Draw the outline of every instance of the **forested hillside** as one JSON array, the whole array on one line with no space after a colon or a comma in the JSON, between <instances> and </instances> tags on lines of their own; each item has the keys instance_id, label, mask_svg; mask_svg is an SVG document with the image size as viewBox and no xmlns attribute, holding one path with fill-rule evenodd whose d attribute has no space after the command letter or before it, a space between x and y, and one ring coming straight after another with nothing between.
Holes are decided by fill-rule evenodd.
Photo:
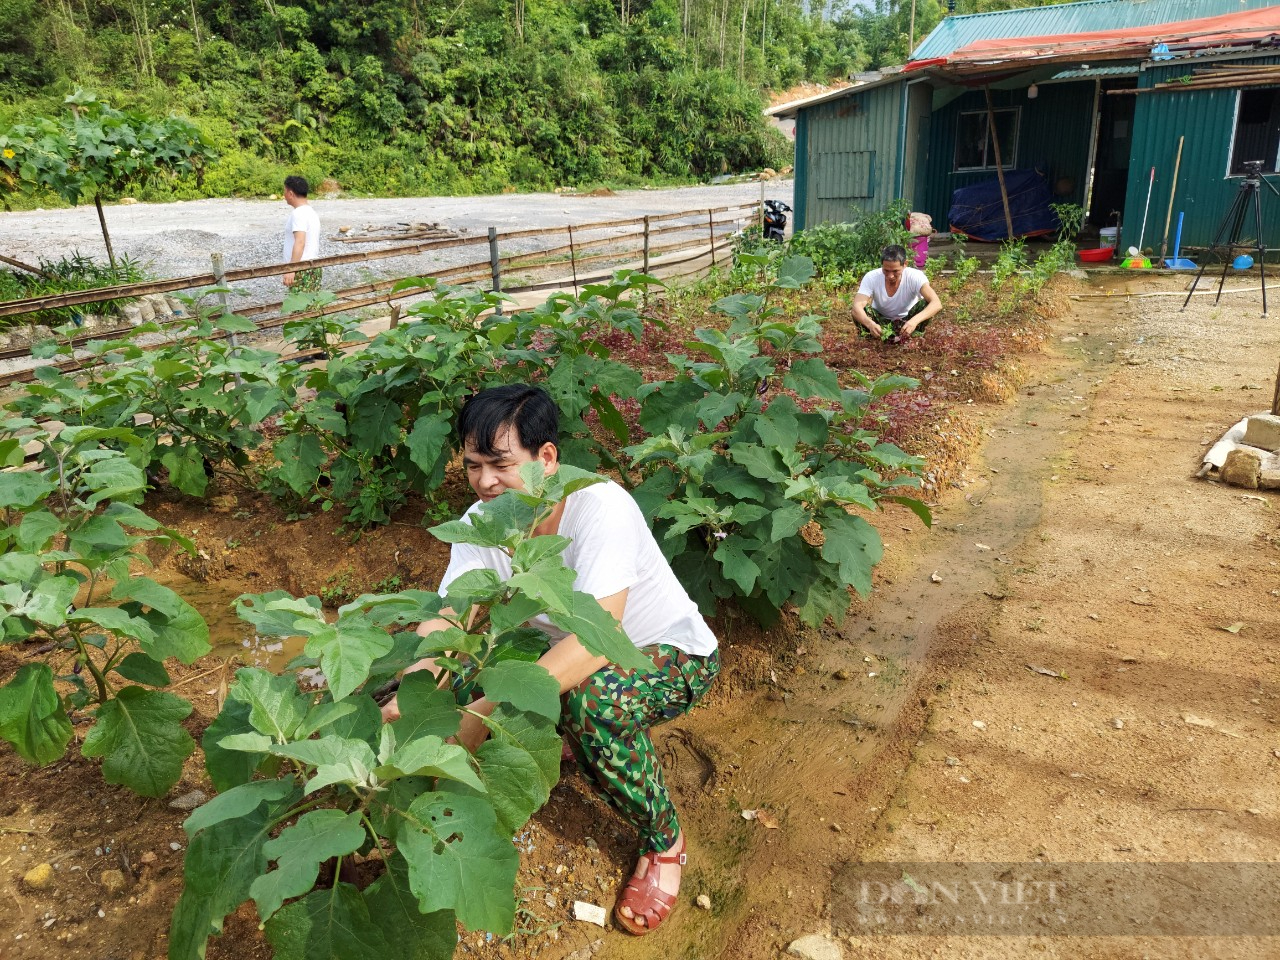
<instances>
[{"instance_id":1,"label":"forested hillside","mask_svg":"<svg viewBox=\"0 0 1280 960\"><path fill-rule=\"evenodd\" d=\"M0 0L0 126L62 111L62 98L82 86L118 107L182 113L196 121L220 154L198 184L192 177L149 187L144 195L154 198L277 193L284 173L300 171L316 183L330 177L349 190L387 195L547 188L564 184L692 179L789 162L790 145L762 122L764 93L805 80L824 81L883 63L901 62L908 50L908 3L896 0L809 14L798 0L294 0ZM943 13L937 0L919 0L914 31L917 40Z\"/></svg>"}]
</instances>

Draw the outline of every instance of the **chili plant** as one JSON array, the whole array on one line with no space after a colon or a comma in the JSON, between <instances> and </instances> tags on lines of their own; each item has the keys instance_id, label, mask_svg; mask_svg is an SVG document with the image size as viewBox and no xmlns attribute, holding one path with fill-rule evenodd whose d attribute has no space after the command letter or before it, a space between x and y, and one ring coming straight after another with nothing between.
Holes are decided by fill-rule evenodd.
<instances>
[{"instance_id":1,"label":"chili plant","mask_svg":"<svg viewBox=\"0 0 1280 960\"><path fill-rule=\"evenodd\" d=\"M23 463L23 443L40 442L40 470L0 472L0 507L4 512L0 548L0 643L26 645L46 659L25 663L0 691L0 737L10 742L27 762L45 765L63 757L72 738L72 716L83 710L93 717L81 750L85 756L102 758L104 779L146 796L162 796L180 777L183 760L194 751L194 742L180 724L192 711L190 703L162 689L171 682L163 664L170 656L188 664L209 651L209 629L197 611L165 586L131 572L132 565L146 561L141 549L148 541L193 550L191 543L147 516L134 505L146 489L147 442L124 428L65 427L58 432L30 431L32 421L10 420L0 435L0 463L9 468Z\"/></svg>"},{"instance_id":2,"label":"chili plant","mask_svg":"<svg viewBox=\"0 0 1280 960\"><path fill-rule=\"evenodd\" d=\"M209 935L221 932L226 914L252 899L278 960L308 960L319 956L449 958L457 943L456 924L504 935L513 930L518 853L511 837L546 800L560 770L559 683L534 660L546 637L524 625L537 616L578 637L589 651L631 668L645 662L610 615L591 596L573 590L575 575L561 561L567 539L533 533L561 498L601 478L564 465L551 477L531 463L521 469L527 492L508 491L465 518L433 528L440 539L502 549L511 555L511 577L486 569L469 572L449 585L447 597L424 591L362 596L339 609L336 622L326 622L318 598L296 599L281 593L241 597L238 611L264 635L307 637L295 670L323 673L322 686L300 690L297 677L248 668L239 671L224 708L203 738L208 769L221 794L189 817L184 892L175 909L170 940L170 960L202 957ZM499 706L484 721L491 735L473 754L451 742L474 689ZM423 657L434 657L443 674L439 683L428 671L407 674L398 690L400 719L383 725L375 694L396 672ZM424 638L400 627L438 617L448 625ZM323 861L339 858L332 885L320 881ZM349 882L351 862L360 864L361 883Z\"/></svg>"},{"instance_id":3,"label":"chili plant","mask_svg":"<svg viewBox=\"0 0 1280 960\"><path fill-rule=\"evenodd\" d=\"M894 390L919 385L909 378L889 374L873 380L851 370L858 387L842 388L835 373L819 357L819 318L808 315L790 323L760 295L735 295L718 300L712 308L731 318L727 330L699 329L686 347L699 358L670 354L677 378L644 387L640 423L652 436L626 450L645 479L634 491L676 573L706 615L714 614L717 600L732 597L761 622L773 622L785 606L794 605L805 622L816 625L829 616L839 622L848 610L850 585L864 596L871 590L871 571L883 554L876 528L851 510L875 510L880 501L902 502L929 524L928 507L908 494L917 490L923 462L861 427L874 400ZM812 278L813 264L797 256L779 265L777 286L795 288Z\"/></svg>"}]
</instances>

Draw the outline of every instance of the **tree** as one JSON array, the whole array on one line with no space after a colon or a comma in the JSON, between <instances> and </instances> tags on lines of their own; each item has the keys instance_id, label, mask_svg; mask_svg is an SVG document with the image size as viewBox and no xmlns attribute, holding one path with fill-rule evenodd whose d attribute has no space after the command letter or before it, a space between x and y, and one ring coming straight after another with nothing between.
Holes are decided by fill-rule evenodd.
<instances>
[{"instance_id":1,"label":"tree","mask_svg":"<svg viewBox=\"0 0 1280 960\"><path fill-rule=\"evenodd\" d=\"M214 153L205 135L191 121L175 116L157 118L138 112L122 112L97 99L93 94L79 89L65 100L70 112L58 118L44 118L0 132L0 195L12 192L50 190L74 206L91 194L96 207L110 263L114 269L115 260L101 200L103 193L113 194L160 176L173 176L194 172L198 179Z\"/></svg>"}]
</instances>

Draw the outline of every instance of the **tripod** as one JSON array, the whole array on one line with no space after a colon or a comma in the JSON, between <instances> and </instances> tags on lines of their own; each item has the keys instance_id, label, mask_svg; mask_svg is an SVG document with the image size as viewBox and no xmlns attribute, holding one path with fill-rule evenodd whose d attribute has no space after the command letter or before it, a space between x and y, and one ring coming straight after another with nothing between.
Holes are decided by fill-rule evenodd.
<instances>
[{"instance_id":1,"label":"tripod","mask_svg":"<svg viewBox=\"0 0 1280 960\"><path fill-rule=\"evenodd\" d=\"M1245 175L1235 199L1219 225L1208 252L1222 257L1223 263L1215 304L1220 300L1227 271L1233 260L1232 251L1241 248L1240 240L1241 230L1248 212L1251 207L1256 231L1256 239L1250 248L1254 250L1261 277L1262 307L1263 317L1267 315L1267 305L1265 263L1266 248L1264 244L1259 186L1264 185L1279 197L1280 191L1261 174L1262 161L1244 161ZM1201 265L1181 310L1186 308L1206 268L1206 263Z\"/></svg>"}]
</instances>

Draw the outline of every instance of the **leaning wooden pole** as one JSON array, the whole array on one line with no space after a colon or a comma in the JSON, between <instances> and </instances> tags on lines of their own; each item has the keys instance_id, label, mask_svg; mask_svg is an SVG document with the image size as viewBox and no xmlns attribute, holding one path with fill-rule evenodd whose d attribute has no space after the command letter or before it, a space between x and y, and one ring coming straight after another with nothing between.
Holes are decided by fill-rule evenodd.
<instances>
[{"instance_id":1,"label":"leaning wooden pole","mask_svg":"<svg viewBox=\"0 0 1280 960\"><path fill-rule=\"evenodd\" d=\"M989 86L984 85L984 92L986 101L989 129L1006 224L1008 239L1013 239L1014 233L1009 200L1003 172L1003 167L994 115L994 109Z\"/></svg>"}]
</instances>

